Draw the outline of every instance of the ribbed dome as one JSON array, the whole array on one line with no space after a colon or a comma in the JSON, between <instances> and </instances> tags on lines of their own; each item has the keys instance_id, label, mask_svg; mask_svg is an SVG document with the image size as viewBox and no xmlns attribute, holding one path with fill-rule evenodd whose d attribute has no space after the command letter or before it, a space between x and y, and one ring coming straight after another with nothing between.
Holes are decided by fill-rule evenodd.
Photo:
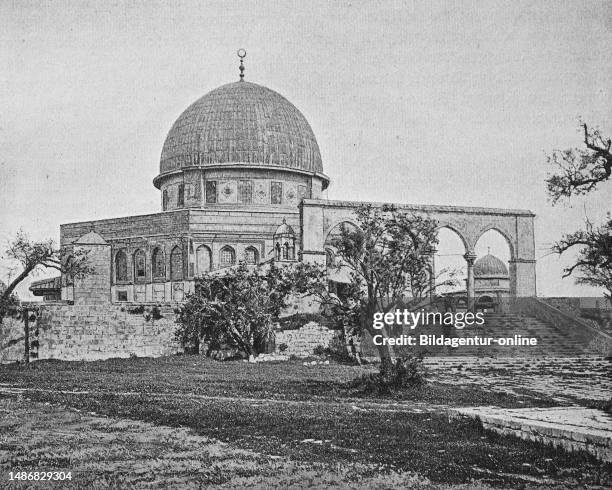
<instances>
[{"instance_id":1,"label":"ribbed dome","mask_svg":"<svg viewBox=\"0 0 612 490\"><path fill-rule=\"evenodd\" d=\"M291 235L295 235L295 233L293 229L290 225L287 224L285 219L283 219L283 223L278 227L274 235L277 236Z\"/></svg>"},{"instance_id":2,"label":"ribbed dome","mask_svg":"<svg viewBox=\"0 0 612 490\"><path fill-rule=\"evenodd\" d=\"M165 141L161 155L160 170L162 174L176 169L195 165L208 166L231 165L237 164L279 167L312 173L322 173L323 169L318 145L311 127L298 109L280 94L265 87L249 82L240 81L221 86L205 95L186 109L173 125Z\"/></svg>"},{"instance_id":3,"label":"ribbed dome","mask_svg":"<svg viewBox=\"0 0 612 490\"><path fill-rule=\"evenodd\" d=\"M473 268L474 276L508 276L508 271L506 265L498 258L490 254L487 254L476 261Z\"/></svg>"}]
</instances>

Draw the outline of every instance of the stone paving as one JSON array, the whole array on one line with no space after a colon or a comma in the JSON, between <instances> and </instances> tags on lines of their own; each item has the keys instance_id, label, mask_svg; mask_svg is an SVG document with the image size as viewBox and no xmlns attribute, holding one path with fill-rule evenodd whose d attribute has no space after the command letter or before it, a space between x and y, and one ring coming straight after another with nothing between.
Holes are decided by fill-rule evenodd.
<instances>
[{"instance_id":1,"label":"stone paving","mask_svg":"<svg viewBox=\"0 0 612 490\"><path fill-rule=\"evenodd\" d=\"M513 358L456 358L430 358L425 360L431 376L436 382L480 386L491 390L529 396L544 395L565 406L552 408L505 409L494 407L451 408L449 412L479 418L485 427L503 434L510 434L526 439L539 441L563 447L569 451L584 450L605 461L612 462L612 418L603 411L576 405L589 405L596 401L609 400L612 396L612 362L599 357L519 359Z\"/></svg>"},{"instance_id":2,"label":"stone paving","mask_svg":"<svg viewBox=\"0 0 612 490\"><path fill-rule=\"evenodd\" d=\"M560 446L570 451L584 450L594 455L603 461L612 462L612 417L601 410L577 407L534 408L518 409L502 409L494 407L453 408L455 413L479 418L485 427L505 435L514 435L525 439L548 443L552 443L555 447Z\"/></svg>"},{"instance_id":3,"label":"stone paving","mask_svg":"<svg viewBox=\"0 0 612 490\"><path fill-rule=\"evenodd\" d=\"M601 401L610 399L612 395L612 362L601 357L553 358L486 358L430 357L424 361L430 373L430 377L438 382L481 386L491 390L525 395L530 393L544 395L564 405L597 400Z\"/></svg>"}]
</instances>

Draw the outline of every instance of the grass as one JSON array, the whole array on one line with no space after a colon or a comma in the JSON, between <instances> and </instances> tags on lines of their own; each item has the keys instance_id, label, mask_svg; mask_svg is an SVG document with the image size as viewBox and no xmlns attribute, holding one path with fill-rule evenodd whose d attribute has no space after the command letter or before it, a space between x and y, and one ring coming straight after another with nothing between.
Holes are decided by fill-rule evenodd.
<instances>
[{"instance_id":1,"label":"grass","mask_svg":"<svg viewBox=\"0 0 612 490\"><path fill-rule=\"evenodd\" d=\"M23 387L78 391L112 392L169 393L208 396L221 396L293 400L311 400L321 398L328 400L368 399L380 399L351 387L350 382L365 373L377 371L376 365L358 366L338 364L305 366L299 361L250 364L238 361L219 362L200 356L172 356L163 358L110 359L105 361L85 362L39 361L27 367L15 364L0 367L0 382L15 383ZM454 406L493 405L510 408L523 408L527 406L553 406L556 402L544 396L525 390L523 398L500 392L459 385L429 383L419 389L391 395L387 397L400 401L414 401Z\"/></svg>"},{"instance_id":2,"label":"grass","mask_svg":"<svg viewBox=\"0 0 612 490\"><path fill-rule=\"evenodd\" d=\"M31 400L78 408L83 411L148 422L161 426L191 428L200 435L220 440L242 448L295 461L301 464L360 464L374 473L415 472L437 482L457 484L479 479L499 486L518 485L529 479L548 479L564 485L610 484L610 465L602 464L586 453L569 453L536 443L489 433L477 421L465 418L451 419L442 411L429 411L428 406L437 404L519 406L551 406L550 400L534 396L520 397L458 386L430 384L392 399L369 398L349 388L349 381L373 368L340 365L304 366L299 362L250 364L239 362L218 362L195 356L177 356L168 358L112 360L88 363L40 361L29 369L22 366L0 366L0 382L31 388L27 395ZM57 393L56 389L74 393Z\"/></svg>"}]
</instances>

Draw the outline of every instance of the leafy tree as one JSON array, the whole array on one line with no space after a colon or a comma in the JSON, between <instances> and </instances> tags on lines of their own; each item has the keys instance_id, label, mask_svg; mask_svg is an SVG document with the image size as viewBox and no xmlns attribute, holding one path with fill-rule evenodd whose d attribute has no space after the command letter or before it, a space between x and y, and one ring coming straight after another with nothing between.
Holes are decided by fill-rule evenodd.
<instances>
[{"instance_id":1,"label":"leafy tree","mask_svg":"<svg viewBox=\"0 0 612 490\"><path fill-rule=\"evenodd\" d=\"M339 315L359 333L368 332L372 335L388 335L387 331L373 329L373 317L376 312L387 312L401 304L409 310L423 306L432 292L432 253L438 243L437 222L426 216L403 212L390 205L378 208L368 204L359 206L355 213L358 227L342 226L339 235L330 240L338 260L338 267L349 267L351 280L343 292L343 298L334 295L324 288L316 274L306 274L308 284L306 289L320 299L324 305L331 305ZM381 345L377 347L381 362L381 372L385 373L392 368L392 352L388 345ZM444 284L455 284L454 279L450 278ZM296 279L296 286L303 290L303 285Z\"/></svg>"},{"instance_id":2,"label":"leafy tree","mask_svg":"<svg viewBox=\"0 0 612 490\"><path fill-rule=\"evenodd\" d=\"M249 269L243 262L236 268L227 269L223 274L207 274L196 280L195 292L187 297L186 301L180 308L178 321L180 325L176 333L176 338L186 347L190 346L198 351L203 343L209 345L209 350L218 349L223 345L231 346L248 355L256 356L261 345L272 336L273 322L279 315L293 289L292 277L287 268L280 268L272 264L263 268Z\"/></svg>"},{"instance_id":3,"label":"leafy tree","mask_svg":"<svg viewBox=\"0 0 612 490\"><path fill-rule=\"evenodd\" d=\"M89 265L86 251L72 251L57 248L51 239L37 242L31 241L23 231L19 231L14 239L10 242L4 254L4 258L16 263L18 273L0 293L0 319L12 308L16 305L14 291L17 286L30 275L41 269L54 269L71 278L81 278L94 272L93 267Z\"/></svg>"},{"instance_id":4,"label":"leafy tree","mask_svg":"<svg viewBox=\"0 0 612 490\"><path fill-rule=\"evenodd\" d=\"M555 167L555 172L548 176L546 181L548 193L553 204L568 200L573 196L585 195L595 190L603 183L610 180L612 173L612 140L604 137L598 129L588 129L587 124L582 124L585 149L577 148L553 152L548 158L548 163ZM587 219L585 229L565 235L551 247L554 252L560 255L570 250L578 250L575 262L564 270L563 277L575 275L577 283L603 288L606 296L612 303L612 216L608 213L606 220L601 226L596 226Z\"/></svg>"}]
</instances>

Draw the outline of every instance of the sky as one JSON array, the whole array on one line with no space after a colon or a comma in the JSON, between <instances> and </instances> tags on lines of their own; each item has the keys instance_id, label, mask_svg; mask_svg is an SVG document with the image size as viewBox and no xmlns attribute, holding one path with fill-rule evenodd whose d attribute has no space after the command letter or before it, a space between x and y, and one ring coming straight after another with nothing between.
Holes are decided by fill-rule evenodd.
<instances>
[{"instance_id":1,"label":"sky","mask_svg":"<svg viewBox=\"0 0 612 490\"><path fill-rule=\"evenodd\" d=\"M318 138L325 172L333 179L327 197L338 199L530 209L535 212L538 294L545 296L601 295L600 291L561 278L563 266L571 263L572 255L560 258L548 252L551 244L563 234L580 228L586 216L597 222L612 208L612 183L603 184L596 194L572 201L571 206L551 206L545 193L546 157L552 150L581 146L579 118L612 135L611 87L612 1L421 2L361 1L178 1L37 2L0 0L0 228L1 249L20 227L34 239L59 238L60 223L159 212L160 198L151 181L158 171L161 148L172 123L188 105L212 89L238 79L237 48L246 48L246 79L279 91L303 112ZM504 242L494 237L477 245L478 254L508 255ZM0 260L0 278L6 282L10 264ZM442 243L440 253L451 257L460 251Z\"/></svg>"}]
</instances>

